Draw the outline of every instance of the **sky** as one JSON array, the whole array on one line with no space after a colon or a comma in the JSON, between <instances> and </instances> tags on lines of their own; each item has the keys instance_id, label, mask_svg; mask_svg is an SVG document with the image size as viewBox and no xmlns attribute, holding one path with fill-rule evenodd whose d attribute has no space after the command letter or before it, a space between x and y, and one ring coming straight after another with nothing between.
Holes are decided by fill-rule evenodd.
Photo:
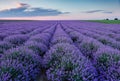
<instances>
[{"instance_id":1,"label":"sky","mask_svg":"<svg viewBox=\"0 0 120 81\"><path fill-rule=\"evenodd\" d=\"M120 20L120 0L0 0L0 19L9 19L30 20L89 20L104 19L108 18L110 19L119 18Z\"/></svg>"}]
</instances>

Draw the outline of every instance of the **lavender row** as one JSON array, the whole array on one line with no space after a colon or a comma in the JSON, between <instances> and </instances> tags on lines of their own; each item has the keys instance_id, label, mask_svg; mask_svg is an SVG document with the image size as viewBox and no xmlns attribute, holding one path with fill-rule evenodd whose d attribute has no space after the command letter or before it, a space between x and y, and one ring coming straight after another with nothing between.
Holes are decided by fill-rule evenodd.
<instances>
[{"instance_id":1,"label":"lavender row","mask_svg":"<svg viewBox=\"0 0 120 81\"><path fill-rule=\"evenodd\" d=\"M117 41L113 39L103 35L103 36L100 35L96 33L83 29L81 29L77 28L77 29L73 27L70 27L73 29L83 34L98 40L99 41L104 44L112 47L116 49L120 50L120 42Z\"/></svg>"},{"instance_id":2,"label":"lavender row","mask_svg":"<svg viewBox=\"0 0 120 81\"><path fill-rule=\"evenodd\" d=\"M93 37L93 38L98 40L99 41L104 44L112 47L120 50L120 42L117 41L113 39L106 36L97 34L93 32L85 30L80 30L78 31L88 36Z\"/></svg>"},{"instance_id":3,"label":"lavender row","mask_svg":"<svg viewBox=\"0 0 120 81\"><path fill-rule=\"evenodd\" d=\"M87 58L91 59L92 63L93 63L94 67L96 67L98 75L98 80L101 81L107 81L105 80L112 81L118 81L120 80L119 76L120 76L119 70L118 67L119 69L120 55L120 51L117 50L110 47L106 46L92 38L86 36L68 27L66 27L64 26L65 31L69 34L74 42L80 50Z\"/></svg>"},{"instance_id":4,"label":"lavender row","mask_svg":"<svg viewBox=\"0 0 120 81\"><path fill-rule=\"evenodd\" d=\"M117 34L111 31L104 29L100 27L82 27L78 25L77 27L76 25L77 29L90 31L95 33L101 35L105 36L109 38L110 36L110 38L114 38L116 41L120 41L120 34Z\"/></svg>"},{"instance_id":5,"label":"lavender row","mask_svg":"<svg viewBox=\"0 0 120 81\"><path fill-rule=\"evenodd\" d=\"M23 45L30 37L35 35L39 33L39 34L43 32L45 30L47 30L48 26L42 26L44 27L37 28L30 32L31 33L25 34L20 34L14 35L10 35L6 37L4 37L3 41L0 42L0 53L2 53L7 50L11 48L15 48L15 47ZM53 25L52 25L53 27L55 26ZM49 24L49 26L50 26L50 25Z\"/></svg>"},{"instance_id":6,"label":"lavender row","mask_svg":"<svg viewBox=\"0 0 120 81\"><path fill-rule=\"evenodd\" d=\"M40 75L42 63L42 60L41 55L43 54L43 50L44 52L47 51L43 48L41 47L44 46L47 50L47 44L49 40L50 42L50 38L54 31L54 27L50 27L50 28L42 32L41 34L30 37L30 39L22 46L21 46L14 48L8 50L4 52L4 54L0 59L0 81L35 81L37 80L37 76ZM35 41L37 40L37 37L39 41ZM44 42L44 43L42 42L43 40Z\"/></svg>"},{"instance_id":7,"label":"lavender row","mask_svg":"<svg viewBox=\"0 0 120 81\"><path fill-rule=\"evenodd\" d=\"M37 34L30 37L29 40L26 41L24 45L30 49L34 51L38 54L40 55L38 56L43 56L45 52L46 52L49 47L50 44L49 44L55 30L55 25L52 26L54 27L49 27L49 28L43 31L41 32L43 33L37 33Z\"/></svg>"},{"instance_id":8,"label":"lavender row","mask_svg":"<svg viewBox=\"0 0 120 81\"><path fill-rule=\"evenodd\" d=\"M113 24L115 25L111 24L113 25L109 24L111 25L105 24L96 23L84 22L79 22L81 21L77 22L76 21L74 22L61 22L64 23L67 25L72 27L76 29L89 30L98 34L103 35L108 38L110 37L111 38L113 39L111 40L115 39L116 41L120 41L120 35L119 31L120 29L120 25L117 25Z\"/></svg>"},{"instance_id":9,"label":"lavender row","mask_svg":"<svg viewBox=\"0 0 120 81\"><path fill-rule=\"evenodd\" d=\"M110 31L108 30L105 30L101 28L101 29L97 29L97 27L96 28L86 27L84 29L83 27L78 27L78 29L80 29L80 30L87 30L97 34L107 37L107 38L110 38L110 39L112 38L113 39L120 42L120 34L117 34ZM102 30L101 29L102 29Z\"/></svg>"},{"instance_id":10,"label":"lavender row","mask_svg":"<svg viewBox=\"0 0 120 81\"><path fill-rule=\"evenodd\" d=\"M68 35L64 32L60 25L58 25L54 35L53 38L53 40L51 42L52 45L50 49L46 54L44 57L44 61L46 69L47 69L46 73L48 78L48 80L53 81L92 81L97 80L96 76L97 76L96 70L92 65L90 61L84 57L80 51L75 47L72 41Z\"/></svg>"},{"instance_id":11,"label":"lavender row","mask_svg":"<svg viewBox=\"0 0 120 81\"><path fill-rule=\"evenodd\" d=\"M1 31L0 35L0 39L1 41L6 37L12 35L21 34L25 34L25 35L30 33L30 34L34 32L39 29L40 30L47 28L45 25L44 23L44 25L40 25L40 23L36 22L38 23L34 23L33 22L29 23L15 23L11 24L7 23L5 25L4 24L2 28L1 26L0 32ZM49 24L48 24L49 26L51 25Z\"/></svg>"},{"instance_id":12,"label":"lavender row","mask_svg":"<svg viewBox=\"0 0 120 81\"><path fill-rule=\"evenodd\" d=\"M109 24L97 23L93 22L79 21L73 21L69 22L61 22L67 25L77 27L88 28L95 29L103 31L111 32L116 34L120 34L120 25L118 24Z\"/></svg>"},{"instance_id":13,"label":"lavender row","mask_svg":"<svg viewBox=\"0 0 120 81\"><path fill-rule=\"evenodd\" d=\"M0 62L1 60L0 65L0 81L32 81L30 80L35 81L36 78L40 71L41 63L41 58L36 54L32 51L27 48L23 47L17 47L19 48L14 48L7 51L5 51L7 52L3 54L5 55L1 57Z\"/></svg>"}]
</instances>

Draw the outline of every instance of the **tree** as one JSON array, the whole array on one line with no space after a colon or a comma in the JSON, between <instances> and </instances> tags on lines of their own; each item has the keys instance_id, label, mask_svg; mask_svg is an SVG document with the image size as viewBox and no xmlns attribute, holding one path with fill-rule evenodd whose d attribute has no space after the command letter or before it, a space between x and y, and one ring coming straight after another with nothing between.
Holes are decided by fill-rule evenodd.
<instances>
[{"instance_id":1,"label":"tree","mask_svg":"<svg viewBox=\"0 0 120 81\"><path fill-rule=\"evenodd\" d=\"M105 20L110 20L108 18Z\"/></svg>"},{"instance_id":2,"label":"tree","mask_svg":"<svg viewBox=\"0 0 120 81\"><path fill-rule=\"evenodd\" d=\"M114 18L114 20L118 20L118 18Z\"/></svg>"}]
</instances>

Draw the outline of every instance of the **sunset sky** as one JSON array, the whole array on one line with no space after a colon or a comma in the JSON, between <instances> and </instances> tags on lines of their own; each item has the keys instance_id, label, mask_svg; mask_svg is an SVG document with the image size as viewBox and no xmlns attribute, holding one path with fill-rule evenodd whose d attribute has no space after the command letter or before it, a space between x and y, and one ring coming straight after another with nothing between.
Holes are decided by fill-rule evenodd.
<instances>
[{"instance_id":1,"label":"sunset sky","mask_svg":"<svg viewBox=\"0 0 120 81\"><path fill-rule=\"evenodd\" d=\"M29 20L27 19L34 20L77 20L81 20L98 19L106 19L104 18L114 19L115 17L120 18L120 0L0 0L0 19L24 19Z\"/></svg>"}]
</instances>

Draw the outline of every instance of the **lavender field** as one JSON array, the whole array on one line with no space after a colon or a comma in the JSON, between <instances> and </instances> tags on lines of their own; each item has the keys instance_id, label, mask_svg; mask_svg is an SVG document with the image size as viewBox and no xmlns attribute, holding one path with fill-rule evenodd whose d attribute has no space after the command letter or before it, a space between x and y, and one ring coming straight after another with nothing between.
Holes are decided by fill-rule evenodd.
<instances>
[{"instance_id":1,"label":"lavender field","mask_svg":"<svg viewBox=\"0 0 120 81\"><path fill-rule=\"evenodd\" d=\"M82 21L33 21L7 22L3 21L5 22L0 22L0 81L120 81L120 24L108 24L92 22Z\"/></svg>"}]
</instances>

